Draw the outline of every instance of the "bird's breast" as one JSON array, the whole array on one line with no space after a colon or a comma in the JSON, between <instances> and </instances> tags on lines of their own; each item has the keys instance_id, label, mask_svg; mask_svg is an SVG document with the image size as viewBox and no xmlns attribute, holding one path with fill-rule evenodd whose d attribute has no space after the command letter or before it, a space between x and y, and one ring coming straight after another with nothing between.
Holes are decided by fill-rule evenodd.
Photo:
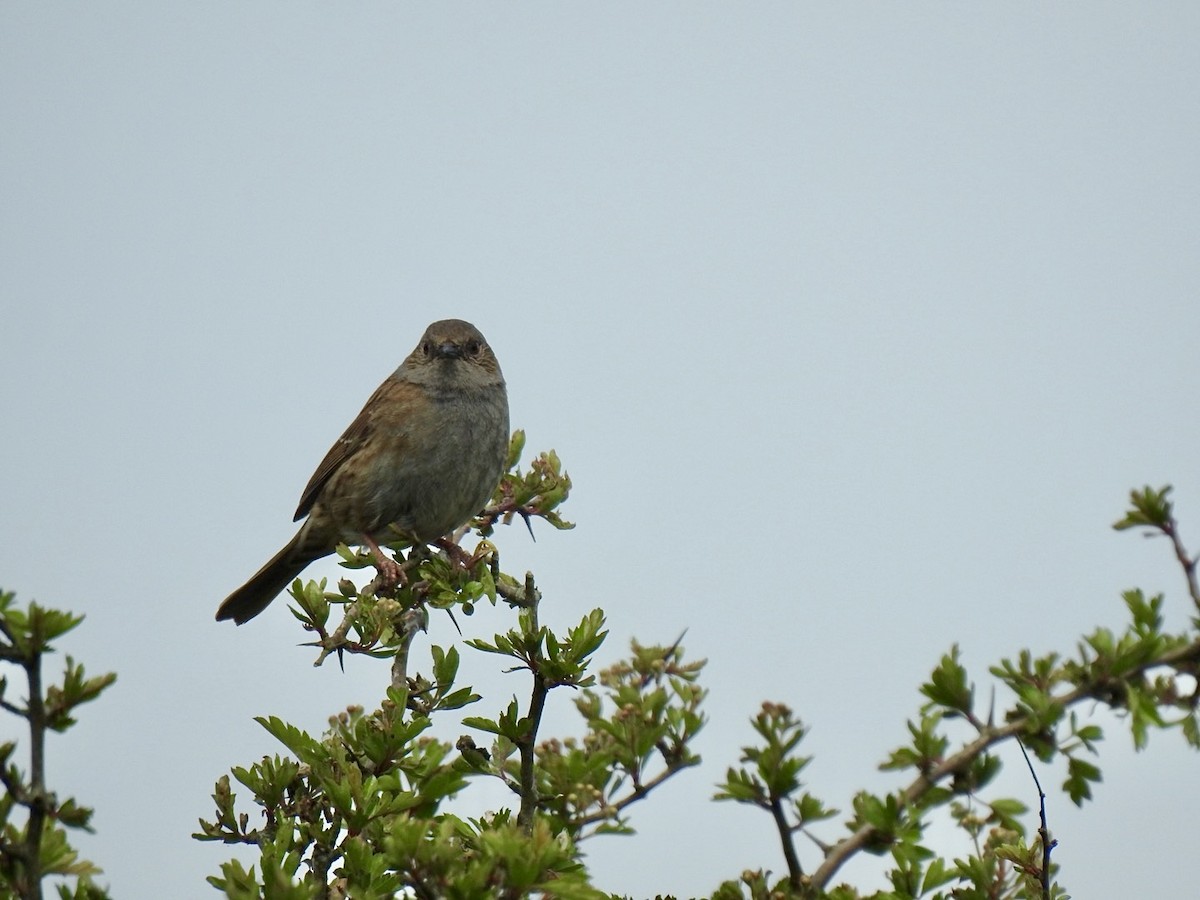
<instances>
[{"instance_id":1,"label":"bird's breast","mask_svg":"<svg viewBox=\"0 0 1200 900\"><path fill-rule=\"evenodd\" d=\"M322 492L321 504L342 532L356 539L364 533L386 540L393 525L423 541L432 540L461 526L486 505L502 474L509 433L507 404L502 385L497 391L460 393L439 398L435 393L421 414L376 422L372 440L337 471Z\"/></svg>"}]
</instances>

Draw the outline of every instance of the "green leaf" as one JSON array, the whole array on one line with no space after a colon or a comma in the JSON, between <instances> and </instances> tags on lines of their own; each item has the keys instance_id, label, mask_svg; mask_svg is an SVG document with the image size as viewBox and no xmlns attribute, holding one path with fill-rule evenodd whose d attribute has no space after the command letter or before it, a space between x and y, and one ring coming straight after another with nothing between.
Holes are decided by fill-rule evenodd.
<instances>
[{"instance_id":1,"label":"green leaf","mask_svg":"<svg viewBox=\"0 0 1200 900\"><path fill-rule=\"evenodd\" d=\"M457 674L460 661L460 656L456 648L452 647L445 651L441 646L434 645L430 648L433 659L433 668L435 679L439 687L446 687L452 684Z\"/></svg>"},{"instance_id":2,"label":"green leaf","mask_svg":"<svg viewBox=\"0 0 1200 900\"><path fill-rule=\"evenodd\" d=\"M921 894L928 893L948 883L957 877L957 873L951 870L944 859L936 857L931 860L925 872L921 887Z\"/></svg>"},{"instance_id":3,"label":"green leaf","mask_svg":"<svg viewBox=\"0 0 1200 900\"><path fill-rule=\"evenodd\" d=\"M932 673L931 680L921 687L921 692L935 704L950 710L966 714L971 712L973 707L973 690L968 682L966 670L959 662L959 648L955 644L949 653L943 656L939 665Z\"/></svg>"},{"instance_id":4,"label":"green leaf","mask_svg":"<svg viewBox=\"0 0 1200 900\"><path fill-rule=\"evenodd\" d=\"M1122 596L1125 603L1132 615L1135 627L1140 631L1152 633L1160 632L1163 624L1162 611L1164 596L1159 594L1147 600L1140 588L1123 592Z\"/></svg>"},{"instance_id":5,"label":"green leaf","mask_svg":"<svg viewBox=\"0 0 1200 900\"><path fill-rule=\"evenodd\" d=\"M327 758L328 753L319 742L303 731L276 717L254 717L256 721L293 753L303 762L312 765Z\"/></svg>"},{"instance_id":6,"label":"green leaf","mask_svg":"<svg viewBox=\"0 0 1200 900\"><path fill-rule=\"evenodd\" d=\"M1071 799L1077 806L1082 806L1084 801L1091 798L1091 783L1102 781L1101 772L1098 767L1084 760L1072 757L1068 762L1068 777L1063 785Z\"/></svg>"},{"instance_id":7,"label":"green leaf","mask_svg":"<svg viewBox=\"0 0 1200 900\"><path fill-rule=\"evenodd\" d=\"M505 471L511 470L519 461L526 442L526 436L524 430L519 429L514 431L511 437L505 463Z\"/></svg>"},{"instance_id":8,"label":"green leaf","mask_svg":"<svg viewBox=\"0 0 1200 900\"><path fill-rule=\"evenodd\" d=\"M462 724L466 727L503 736L504 732L496 721L482 717L471 716L463 718Z\"/></svg>"},{"instance_id":9,"label":"green leaf","mask_svg":"<svg viewBox=\"0 0 1200 900\"><path fill-rule=\"evenodd\" d=\"M989 802L992 812L992 819L1004 827L1019 834L1024 834L1024 829L1021 819L1028 811L1027 806L1016 799L1008 798L998 798Z\"/></svg>"},{"instance_id":10,"label":"green leaf","mask_svg":"<svg viewBox=\"0 0 1200 900\"><path fill-rule=\"evenodd\" d=\"M1173 488L1168 485L1156 490L1146 485L1141 491L1133 490L1130 495L1131 505L1124 518L1114 523L1113 528L1117 530L1124 530L1136 527L1150 527L1162 529L1170 522L1172 515L1172 505L1168 497Z\"/></svg>"}]
</instances>

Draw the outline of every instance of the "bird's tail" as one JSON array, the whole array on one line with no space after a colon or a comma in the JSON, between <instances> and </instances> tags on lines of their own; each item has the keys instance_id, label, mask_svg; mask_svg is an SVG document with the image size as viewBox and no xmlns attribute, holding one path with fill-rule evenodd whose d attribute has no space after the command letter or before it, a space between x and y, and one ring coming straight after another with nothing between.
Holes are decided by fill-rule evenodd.
<instances>
[{"instance_id":1,"label":"bird's tail","mask_svg":"<svg viewBox=\"0 0 1200 900\"><path fill-rule=\"evenodd\" d=\"M314 552L304 539L307 531L303 528L281 550L241 587L228 596L221 604L215 617L218 621L232 619L240 626L261 613L281 593L285 590L310 562L328 552L327 548L322 548L322 552Z\"/></svg>"}]
</instances>

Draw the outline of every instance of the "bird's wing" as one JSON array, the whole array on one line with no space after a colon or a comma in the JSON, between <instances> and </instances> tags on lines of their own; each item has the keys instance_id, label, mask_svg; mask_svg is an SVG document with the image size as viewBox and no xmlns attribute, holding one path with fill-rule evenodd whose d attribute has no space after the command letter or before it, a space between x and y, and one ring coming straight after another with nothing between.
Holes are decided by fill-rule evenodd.
<instances>
[{"instance_id":1,"label":"bird's wing","mask_svg":"<svg viewBox=\"0 0 1200 900\"><path fill-rule=\"evenodd\" d=\"M293 521L301 519L309 513L322 489L336 471L367 442L374 426L370 412L387 383L381 385L367 402L356 418L330 449L310 479L303 492Z\"/></svg>"}]
</instances>

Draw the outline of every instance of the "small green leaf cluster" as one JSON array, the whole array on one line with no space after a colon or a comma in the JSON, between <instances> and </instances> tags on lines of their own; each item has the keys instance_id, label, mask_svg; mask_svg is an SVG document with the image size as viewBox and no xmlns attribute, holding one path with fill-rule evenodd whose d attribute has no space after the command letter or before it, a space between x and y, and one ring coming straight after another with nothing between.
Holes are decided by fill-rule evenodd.
<instances>
[{"instance_id":1,"label":"small green leaf cluster","mask_svg":"<svg viewBox=\"0 0 1200 900\"><path fill-rule=\"evenodd\" d=\"M518 464L525 445L525 432L517 429L511 438L506 465L506 470L492 503L475 522L481 535L487 537L491 535L496 523L510 524L515 516L528 522L531 517L542 518L558 530L574 529L574 524L561 518L557 510L568 498L571 487L571 478L563 469L559 458L553 450L542 453L531 462L529 471L523 474Z\"/></svg>"},{"instance_id":2,"label":"small green leaf cluster","mask_svg":"<svg viewBox=\"0 0 1200 900\"><path fill-rule=\"evenodd\" d=\"M690 746L706 721L700 709L707 692L696 683L705 661L685 662L680 646L643 646L633 641L631 656L599 672L597 688L584 688L574 705L584 720L585 732L581 738L550 739L537 748L537 768L544 812L578 839L602 833L633 834L625 810L667 779L701 761Z\"/></svg>"},{"instance_id":3,"label":"small green leaf cluster","mask_svg":"<svg viewBox=\"0 0 1200 900\"><path fill-rule=\"evenodd\" d=\"M321 740L273 717L258 720L295 758L273 757L247 768L235 768L232 775L249 790L262 812L262 824L251 829L248 814L236 814L228 775L221 779L214 794L218 817L202 824L198 839L257 845L261 853L258 875L232 860L210 882L231 897L261 897L283 884L292 892L283 896L318 896L320 885L337 884L354 896L389 896L414 882L438 896L472 896L471 890L496 889L497 897L532 890L548 878L580 882L571 844L552 840L544 832L533 835L518 834L504 818L470 823L440 812L443 803L463 789L472 771L447 744L424 735L431 723L427 716L405 716L408 700L403 691L391 689L379 709L370 714L353 707L335 718ZM454 649L442 654L444 676L458 667Z\"/></svg>"},{"instance_id":4,"label":"small green leaf cluster","mask_svg":"<svg viewBox=\"0 0 1200 900\"><path fill-rule=\"evenodd\" d=\"M433 712L449 710L477 699L468 688L452 689L459 662L458 650L435 648L432 683L441 702L425 702L424 713L412 714L414 702L403 689L390 688L380 708L369 714L354 707L335 717L328 732L318 739L276 718L259 718L260 724L293 755L269 757L252 766L233 769L233 777L249 791L261 814L252 827L248 813L237 813L228 775L218 781L213 797L218 813L213 821L202 821L198 839L255 845L260 853L257 873L234 859L209 881L229 897L315 896L331 884L353 896L386 897L408 887L421 896L525 896L551 882L561 896L593 897L569 835L539 819L529 830L517 827L506 812L471 822L444 811L443 805L466 787L470 777L488 773L487 753L468 754L427 735Z\"/></svg>"},{"instance_id":5,"label":"small green leaf cluster","mask_svg":"<svg viewBox=\"0 0 1200 900\"><path fill-rule=\"evenodd\" d=\"M518 610L518 626L503 634L496 634L491 642L481 639L468 639L467 645L484 652L510 657L520 663L517 668L527 670L543 681L547 688L560 686L583 687L591 684L594 680L587 674L587 663L606 637L603 611L596 609L589 614L561 640L549 628L537 625L536 610L532 607Z\"/></svg>"},{"instance_id":6,"label":"small green leaf cluster","mask_svg":"<svg viewBox=\"0 0 1200 900\"><path fill-rule=\"evenodd\" d=\"M28 688L24 702L8 698L9 677L0 677L0 709L23 721L28 731L29 767L24 770L14 759L19 744L15 741L0 743L0 780L6 790L0 798L0 897L41 898L42 880L48 877L75 879L58 886L59 897L99 900L109 895L93 881L102 871L90 861L81 858L69 842L68 829L90 830L92 811L69 797L60 799L47 785L45 767L45 742L48 732L63 733L75 724L77 708L95 699L116 680L113 673L88 678L83 666L67 655L61 682L43 687L43 658L54 650L52 643L78 626L84 617L32 603L26 609L17 605L15 593L0 591L0 660L22 669Z\"/></svg>"},{"instance_id":7,"label":"small green leaf cluster","mask_svg":"<svg viewBox=\"0 0 1200 900\"><path fill-rule=\"evenodd\" d=\"M811 761L812 757L796 755L795 751L808 731L803 724L786 705L766 701L752 722L754 730L762 740L762 745L742 747L741 768L730 767L714 798L748 804L773 812L783 812L790 830L799 830L811 824L837 815L839 811L828 807L814 795L803 791L799 775Z\"/></svg>"}]
</instances>

